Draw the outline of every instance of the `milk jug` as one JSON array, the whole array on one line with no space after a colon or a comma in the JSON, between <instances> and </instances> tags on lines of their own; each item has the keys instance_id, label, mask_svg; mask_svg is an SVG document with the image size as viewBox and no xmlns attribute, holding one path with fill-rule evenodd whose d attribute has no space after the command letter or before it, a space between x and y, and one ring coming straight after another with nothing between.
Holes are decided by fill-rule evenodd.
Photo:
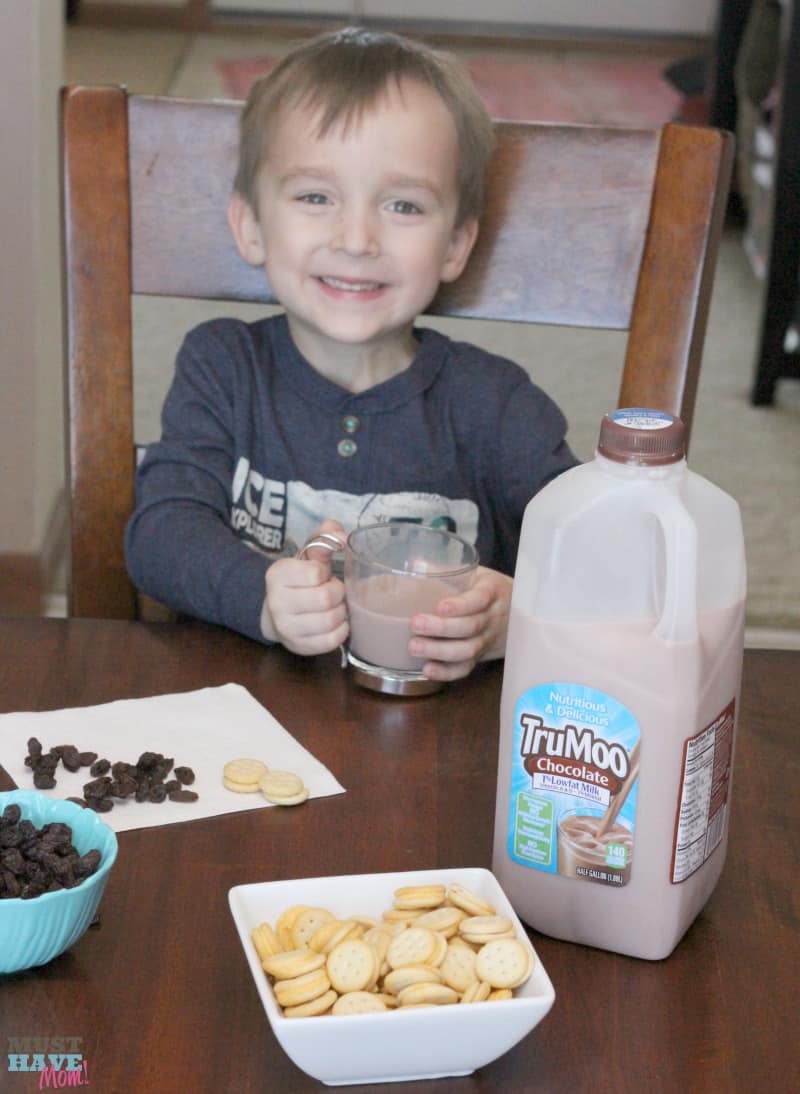
<instances>
[{"instance_id":1,"label":"milk jug","mask_svg":"<svg viewBox=\"0 0 800 1094\"><path fill-rule=\"evenodd\" d=\"M720 876L726 854L734 741L743 649L745 564L740 512L734 499L686 467L683 422L659 411L637 408L605 415L594 460L560 475L529 502L524 518L516 566L502 693L493 869L522 920L547 935L642 958L661 959L670 954L706 902Z\"/></svg>"}]
</instances>

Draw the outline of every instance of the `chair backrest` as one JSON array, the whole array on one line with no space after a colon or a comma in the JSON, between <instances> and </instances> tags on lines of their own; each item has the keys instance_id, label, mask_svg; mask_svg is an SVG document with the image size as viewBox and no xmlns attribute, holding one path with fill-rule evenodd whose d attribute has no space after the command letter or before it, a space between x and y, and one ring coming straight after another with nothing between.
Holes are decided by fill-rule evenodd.
<instances>
[{"instance_id":1,"label":"chair backrest","mask_svg":"<svg viewBox=\"0 0 800 1094\"><path fill-rule=\"evenodd\" d=\"M68 484L71 519L68 606L71 615L133 618L139 614L138 599L124 567L123 530L134 503L131 295L137 294L271 302L263 272L243 263L229 234L225 213L235 166L240 103L191 101L130 95L120 87L68 87L62 92L61 113L65 261ZM486 209L477 246L463 276L440 293L430 310L432 314L628 330L626 358L616 405L645 405L680 415L690 430L718 245L723 224L732 158L731 136L709 128L671 125L651 130L499 122L497 151L490 172Z\"/></svg>"}]
</instances>

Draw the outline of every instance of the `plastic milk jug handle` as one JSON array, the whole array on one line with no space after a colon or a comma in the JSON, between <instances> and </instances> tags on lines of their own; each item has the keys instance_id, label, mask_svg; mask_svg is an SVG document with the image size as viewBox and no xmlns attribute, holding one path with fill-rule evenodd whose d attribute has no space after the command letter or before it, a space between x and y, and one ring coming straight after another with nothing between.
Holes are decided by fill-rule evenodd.
<instances>
[{"instance_id":1,"label":"plastic milk jug handle","mask_svg":"<svg viewBox=\"0 0 800 1094\"><path fill-rule=\"evenodd\" d=\"M664 605L662 614L655 628L656 635L664 641L685 642L694 641L698 638L697 616L697 528L694 519L679 498L674 495L665 495L650 509L661 526L665 547L665 563L666 567Z\"/></svg>"}]
</instances>

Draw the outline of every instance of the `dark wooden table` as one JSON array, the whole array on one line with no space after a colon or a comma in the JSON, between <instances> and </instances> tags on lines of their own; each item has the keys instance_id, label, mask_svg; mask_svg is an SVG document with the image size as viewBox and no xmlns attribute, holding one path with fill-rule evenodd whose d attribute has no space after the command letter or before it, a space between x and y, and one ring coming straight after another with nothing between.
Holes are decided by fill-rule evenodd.
<instances>
[{"instance_id":1,"label":"dark wooden table","mask_svg":"<svg viewBox=\"0 0 800 1094\"><path fill-rule=\"evenodd\" d=\"M235 682L247 688L338 777L348 792L292 810L260 810L120 834L120 854L101 906L101 923L50 966L0 979L0 1090L15 1094L38 1089L38 1075L7 1072L10 1038L79 1037L95 1094L293 1092L320 1088L285 1057L270 1032L228 911L227 892L235 884L301 876L490 865L501 665L482 666L470 679L432 698L395 701L364 692L343 679L334 657L307 661L205 625L152 625L108 621L0 620L0 711L49 709ZM780 1092L800 1089L797 1007L799 973L798 690L800 653L750 650L746 655L729 856L723 877L710 902L673 955L663 963L649 963L531 935L556 988L556 1004L542 1024L508 1054L469 1078L394 1085L393 1090L585 1092Z\"/></svg>"}]
</instances>

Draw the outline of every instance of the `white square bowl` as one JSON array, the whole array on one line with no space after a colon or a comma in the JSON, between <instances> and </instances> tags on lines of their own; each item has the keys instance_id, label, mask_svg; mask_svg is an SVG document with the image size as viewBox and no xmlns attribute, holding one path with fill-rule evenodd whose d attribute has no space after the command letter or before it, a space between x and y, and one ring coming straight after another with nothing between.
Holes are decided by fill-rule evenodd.
<instances>
[{"instance_id":1,"label":"white square bowl","mask_svg":"<svg viewBox=\"0 0 800 1094\"><path fill-rule=\"evenodd\" d=\"M230 908L259 994L274 1034L286 1053L301 1070L328 1085L384 1082L466 1075L498 1058L529 1033L549 1011L555 999L554 988L536 953L532 975L510 1000L390 1011L386 1013L290 1018L284 1018L250 937L253 929L266 920L273 928L280 914L295 903L325 907L339 918L360 913L378 916L392 904L394 890L400 886L457 882L494 905L498 913L510 918L522 943L531 946L526 933L494 875L481 867L288 880L237 886L229 891Z\"/></svg>"}]
</instances>

